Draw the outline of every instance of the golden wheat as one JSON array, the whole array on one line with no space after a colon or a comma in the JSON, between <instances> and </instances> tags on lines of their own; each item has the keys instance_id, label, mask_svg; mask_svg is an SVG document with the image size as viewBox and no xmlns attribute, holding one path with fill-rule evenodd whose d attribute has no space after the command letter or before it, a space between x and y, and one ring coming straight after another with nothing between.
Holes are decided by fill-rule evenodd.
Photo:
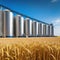
<instances>
[{"instance_id":1,"label":"golden wheat","mask_svg":"<svg viewBox=\"0 0 60 60\"><path fill-rule=\"evenodd\" d=\"M3 38L1 39L0 37L0 60L60 60L60 38L59 37L47 38L43 38L45 37L41 38Z\"/></svg>"}]
</instances>

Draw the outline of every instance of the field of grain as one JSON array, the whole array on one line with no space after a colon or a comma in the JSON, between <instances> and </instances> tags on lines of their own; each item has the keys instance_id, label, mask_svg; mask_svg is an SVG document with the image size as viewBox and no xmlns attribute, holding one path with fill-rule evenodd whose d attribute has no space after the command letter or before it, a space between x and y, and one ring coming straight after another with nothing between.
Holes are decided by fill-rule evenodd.
<instances>
[{"instance_id":1,"label":"field of grain","mask_svg":"<svg viewBox=\"0 0 60 60\"><path fill-rule=\"evenodd\" d=\"M60 37L39 37L37 38L0 38L0 60L60 60Z\"/></svg>"}]
</instances>

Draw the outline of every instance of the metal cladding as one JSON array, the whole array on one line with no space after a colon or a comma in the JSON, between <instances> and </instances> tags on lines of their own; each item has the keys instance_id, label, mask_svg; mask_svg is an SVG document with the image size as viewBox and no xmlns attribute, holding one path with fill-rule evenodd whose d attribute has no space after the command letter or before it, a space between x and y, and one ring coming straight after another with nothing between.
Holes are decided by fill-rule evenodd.
<instances>
[{"instance_id":1,"label":"metal cladding","mask_svg":"<svg viewBox=\"0 0 60 60\"><path fill-rule=\"evenodd\" d=\"M13 13L12 12L8 10L4 10L4 38L5 36L9 37L13 37L14 33L13 35Z\"/></svg>"},{"instance_id":2,"label":"metal cladding","mask_svg":"<svg viewBox=\"0 0 60 60\"><path fill-rule=\"evenodd\" d=\"M0 11L0 37L4 36L3 35L3 11Z\"/></svg>"},{"instance_id":3,"label":"metal cladding","mask_svg":"<svg viewBox=\"0 0 60 60\"><path fill-rule=\"evenodd\" d=\"M26 38L28 36L32 36L32 20L31 20L28 18L26 18L25 21L25 26L24 24L25 30L24 28L25 32Z\"/></svg>"}]
</instances>

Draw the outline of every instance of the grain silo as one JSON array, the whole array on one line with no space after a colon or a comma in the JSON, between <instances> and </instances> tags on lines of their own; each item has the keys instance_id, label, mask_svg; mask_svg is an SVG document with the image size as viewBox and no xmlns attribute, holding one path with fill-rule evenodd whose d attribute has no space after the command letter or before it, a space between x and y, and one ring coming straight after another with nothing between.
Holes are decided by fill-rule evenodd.
<instances>
[{"instance_id":1,"label":"grain silo","mask_svg":"<svg viewBox=\"0 0 60 60\"><path fill-rule=\"evenodd\" d=\"M20 18L19 20L20 15L18 15L14 17L14 28L15 26L14 31L16 33L14 33L16 37L19 37L20 35Z\"/></svg>"},{"instance_id":2,"label":"grain silo","mask_svg":"<svg viewBox=\"0 0 60 60\"><path fill-rule=\"evenodd\" d=\"M53 26L53 24L50 24L50 36L54 36L54 32L52 31L54 31Z\"/></svg>"},{"instance_id":3,"label":"grain silo","mask_svg":"<svg viewBox=\"0 0 60 60\"><path fill-rule=\"evenodd\" d=\"M48 25L48 36L50 36L50 25Z\"/></svg>"},{"instance_id":4,"label":"grain silo","mask_svg":"<svg viewBox=\"0 0 60 60\"><path fill-rule=\"evenodd\" d=\"M41 23L41 36L43 36L43 23Z\"/></svg>"},{"instance_id":5,"label":"grain silo","mask_svg":"<svg viewBox=\"0 0 60 60\"><path fill-rule=\"evenodd\" d=\"M52 23L51 26L51 30L52 28L51 32L52 30L51 34L52 32L51 36L54 36L54 27Z\"/></svg>"},{"instance_id":6,"label":"grain silo","mask_svg":"<svg viewBox=\"0 0 60 60\"><path fill-rule=\"evenodd\" d=\"M38 36L38 22L36 22L36 36Z\"/></svg>"},{"instance_id":7,"label":"grain silo","mask_svg":"<svg viewBox=\"0 0 60 60\"><path fill-rule=\"evenodd\" d=\"M36 26L37 22L35 21L33 21L32 26L32 34L35 38L37 36L36 32L37 34L37 24Z\"/></svg>"},{"instance_id":8,"label":"grain silo","mask_svg":"<svg viewBox=\"0 0 60 60\"><path fill-rule=\"evenodd\" d=\"M3 17L4 19L3 15L3 11L0 10L0 37L4 36L3 35Z\"/></svg>"},{"instance_id":9,"label":"grain silo","mask_svg":"<svg viewBox=\"0 0 60 60\"><path fill-rule=\"evenodd\" d=\"M49 33L48 29L48 25L46 25L46 36L49 36L48 32Z\"/></svg>"},{"instance_id":10,"label":"grain silo","mask_svg":"<svg viewBox=\"0 0 60 60\"><path fill-rule=\"evenodd\" d=\"M32 36L32 20L31 20L28 18L26 18L25 21L24 25L25 23L24 27L25 27L24 31L25 29L25 33L26 37L31 36Z\"/></svg>"},{"instance_id":11,"label":"grain silo","mask_svg":"<svg viewBox=\"0 0 60 60\"><path fill-rule=\"evenodd\" d=\"M46 24L43 24L43 36L46 36Z\"/></svg>"},{"instance_id":12,"label":"grain silo","mask_svg":"<svg viewBox=\"0 0 60 60\"><path fill-rule=\"evenodd\" d=\"M9 10L5 9L7 10L4 10L4 37L13 37L14 36L13 31L13 13Z\"/></svg>"},{"instance_id":13,"label":"grain silo","mask_svg":"<svg viewBox=\"0 0 60 60\"><path fill-rule=\"evenodd\" d=\"M38 36L42 36L42 23L39 22L38 25Z\"/></svg>"},{"instance_id":14,"label":"grain silo","mask_svg":"<svg viewBox=\"0 0 60 60\"><path fill-rule=\"evenodd\" d=\"M17 15L16 18L16 36L20 36L21 37L25 36L24 33L24 19L21 15Z\"/></svg>"}]
</instances>

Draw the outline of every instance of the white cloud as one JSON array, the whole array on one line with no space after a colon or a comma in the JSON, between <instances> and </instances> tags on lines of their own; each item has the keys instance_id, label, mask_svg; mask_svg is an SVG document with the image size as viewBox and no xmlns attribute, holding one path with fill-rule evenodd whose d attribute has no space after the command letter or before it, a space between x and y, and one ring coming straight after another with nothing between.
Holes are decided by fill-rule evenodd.
<instances>
[{"instance_id":1,"label":"white cloud","mask_svg":"<svg viewBox=\"0 0 60 60\"><path fill-rule=\"evenodd\" d=\"M60 36L60 26L55 26L54 30L54 34L57 36Z\"/></svg>"},{"instance_id":2,"label":"white cloud","mask_svg":"<svg viewBox=\"0 0 60 60\"><path fill-rule=\"evenodd\" d=\"M54 34L58 36L60 36L60 19L55 19L57 20L53 20L52 22L54 25Z\"/></svg>"},{"instance_id":3,"label":"white cloud","mask_svg":"<svg viewBox=\"0 0 60 60\"><path fill-rule=\"evenodd\" d=\"M57 2L59 0L51 0L51 3Z\"/></svg>"},{"instance_id":4,"label":"white cloud","mask_svg":"<svg viewBox=\"0 0 60 60\"><path fill-rule=\"evenodd\" d=\"M55 23L60 23L60 19L56 19L58 20L55 20Z\"/></svg>"},{"instance_id":5,"label":"white cloud","mask_svg":"<svg viewBox=\"0 0 60 60\"><path fill-rule=\"evenodd\" d=\"M59 27L60 23L60 19L57 19L53 21L55 23L53 24L57 26L58 25Z\"/></svg>"}]
</instances>

